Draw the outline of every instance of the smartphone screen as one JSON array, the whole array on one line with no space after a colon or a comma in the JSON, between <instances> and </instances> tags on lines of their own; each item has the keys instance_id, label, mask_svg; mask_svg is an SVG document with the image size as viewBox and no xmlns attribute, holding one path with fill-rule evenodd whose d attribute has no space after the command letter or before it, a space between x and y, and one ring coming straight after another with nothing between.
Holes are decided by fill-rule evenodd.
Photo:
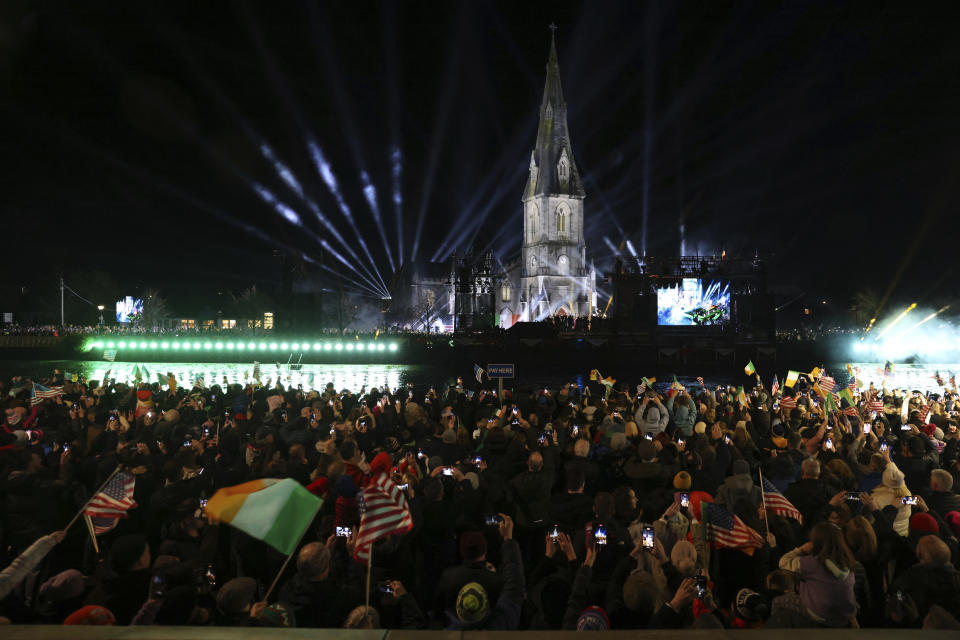
<instances>
[{"instance_id":1,"label":"smartphone screen","mask_svg":"<svg viewBox=\"0 0 960 640\"><path fill-rule=\"evenodd\" d=\"M689 493L680 493L680 506L683 508L689 508L690 504Z\"/></svg>"},{"instance_id":2,"label":"smartphone screen","mask_svg":"<svg viewBox=\"0 0 960 640\"><path fill-rule=\"evenodd\" d=\"M651 550L654 548L654 531L652 526L644 526L642 532L642 545L644 549Z\"/></svg>"}]
</instances>

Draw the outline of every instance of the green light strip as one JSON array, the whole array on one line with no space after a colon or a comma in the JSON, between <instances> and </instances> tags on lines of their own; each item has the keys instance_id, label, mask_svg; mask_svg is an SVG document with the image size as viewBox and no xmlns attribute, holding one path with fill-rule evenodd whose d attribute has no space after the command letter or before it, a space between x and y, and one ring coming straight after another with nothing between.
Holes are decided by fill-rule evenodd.
<instances>
[{"instance_id":1,"label":"green light strip","mask_svg":"<svg viewBox=\"0 0 960 640\"><path fill-rule=\"evenodd\" d=\"M311 343L307 341L289 343L242 341L217 342L186 339L182 340L149 340L118 339L116 340L90 340L85 345L85 350L100 349L115 349L177 351L260 351L329 352L333 351L386 352L398 352L398 343L385 343L376 341L366 342L334 342L324 341Z\"/></svg>"}]
</instances>

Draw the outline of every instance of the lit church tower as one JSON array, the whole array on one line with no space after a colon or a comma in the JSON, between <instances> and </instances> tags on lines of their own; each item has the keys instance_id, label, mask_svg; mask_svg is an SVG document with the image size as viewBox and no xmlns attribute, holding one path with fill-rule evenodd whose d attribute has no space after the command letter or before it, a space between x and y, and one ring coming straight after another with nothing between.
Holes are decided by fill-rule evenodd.
<instances>
[{"instance_id":1,"label":"lit church tower","mask_svg":"<svg viewBox=\"0 0 960 640\"><path fill-rule=\"evenodd\" d=\"M536 144L531 154L529 177L523 194L524 222L520 286L522 320L536 321L552 315L588 315L592 308L590 302L593 274L585 258L583 205L585 195L569 139L566 104L562 93L555 42L552 36L546 72L546 80L540 110Z\"/></svg>"}]
</instances>

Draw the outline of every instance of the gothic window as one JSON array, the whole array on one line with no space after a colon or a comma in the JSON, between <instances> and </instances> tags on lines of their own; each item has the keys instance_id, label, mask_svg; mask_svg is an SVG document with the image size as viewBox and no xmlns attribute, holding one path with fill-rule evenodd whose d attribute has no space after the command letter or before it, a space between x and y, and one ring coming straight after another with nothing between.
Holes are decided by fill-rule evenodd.
<instances>
[{"instance_id":1,"label":"gothic window","mask_svg":"<svg viewBox=\"0 0 960 640\"><path fill-rule=\"evenodd\" d=\"M565 186L569 179L569 161L567 157L566 149L563 150L557 164L557 174L561 184Z\"/></svg>"},{"instance_id":2,"label":"gothic window","mask_svg":"<svg viewBox=\"0 0 960 640\"><path fill-rule=\"evenodd\" d=\"M538 274L537 269L537 259L535 255L531 255L529 259L529 275L533 276Z\"/></svg>"},{"instance_id":3,"label":"gothic window","mask_svg":"<svg viewBox=\"0 0 960 640\"><path fill-rule=\"evenodd\" d=\"M527 228L528 242L535 242L539 234L539 209L535 202L529 202L527 206Z\"/></svg>"},{"instance_id":4,"label":"gothic window","mask_svg":"<svg viewBox=\"0 0 960 640\"><path fill-rule=\"evenodd\" d=\"M570 214L569 206L564 201L556 208L556 226L557 236L561 238L566 238L568 234L568 229Z\"/></svg>"},{"instance_id":5,"label":"gothic window","mask_svg":"<svg viewBox=\"0 0 960 640\"><path fill-rule=\"evenodd\" d=\"M557 270L560 275L567 275L569 271L569 263L568 259L566 255L560 255L557 260Z\"/></svg>"},{"instance_id":6,"label":"gothic window","mask_svg":"<svg viewBox=\"0 0 960 640\"><path fill-rule=\"evenodd\" d=\"M506 302L511 300L512 291L510 283L503 283L501 290L501 297L502 301Z\"/></svg>"},{"instance_id":7,"label":"gothic window","mask_svg":"<svg viewBox=\"0 0 960 640\"><path fill-rule=\"evenodd\" d=\"M436 296L435 292L431 289L427 289L425 293L425 302L428 308L432 310L436 303Z\"/></svg>"}]
</instances>

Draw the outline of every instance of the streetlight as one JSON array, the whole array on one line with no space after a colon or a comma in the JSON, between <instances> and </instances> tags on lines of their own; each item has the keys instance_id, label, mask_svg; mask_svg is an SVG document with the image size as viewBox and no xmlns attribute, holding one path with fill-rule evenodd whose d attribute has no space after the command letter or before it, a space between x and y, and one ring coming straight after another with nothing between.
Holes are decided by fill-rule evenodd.
<instances>
[{"instance_id":1,"label":"streetlight","mask_svg":"<svg viewBox=\"0 0 960 640\"><path fill-rule=\"evenodd\" d=\"M96 306L99 312L99 326L102 333L103 317L104 305L101 304Z\"/></svg>"}]
</instances>

